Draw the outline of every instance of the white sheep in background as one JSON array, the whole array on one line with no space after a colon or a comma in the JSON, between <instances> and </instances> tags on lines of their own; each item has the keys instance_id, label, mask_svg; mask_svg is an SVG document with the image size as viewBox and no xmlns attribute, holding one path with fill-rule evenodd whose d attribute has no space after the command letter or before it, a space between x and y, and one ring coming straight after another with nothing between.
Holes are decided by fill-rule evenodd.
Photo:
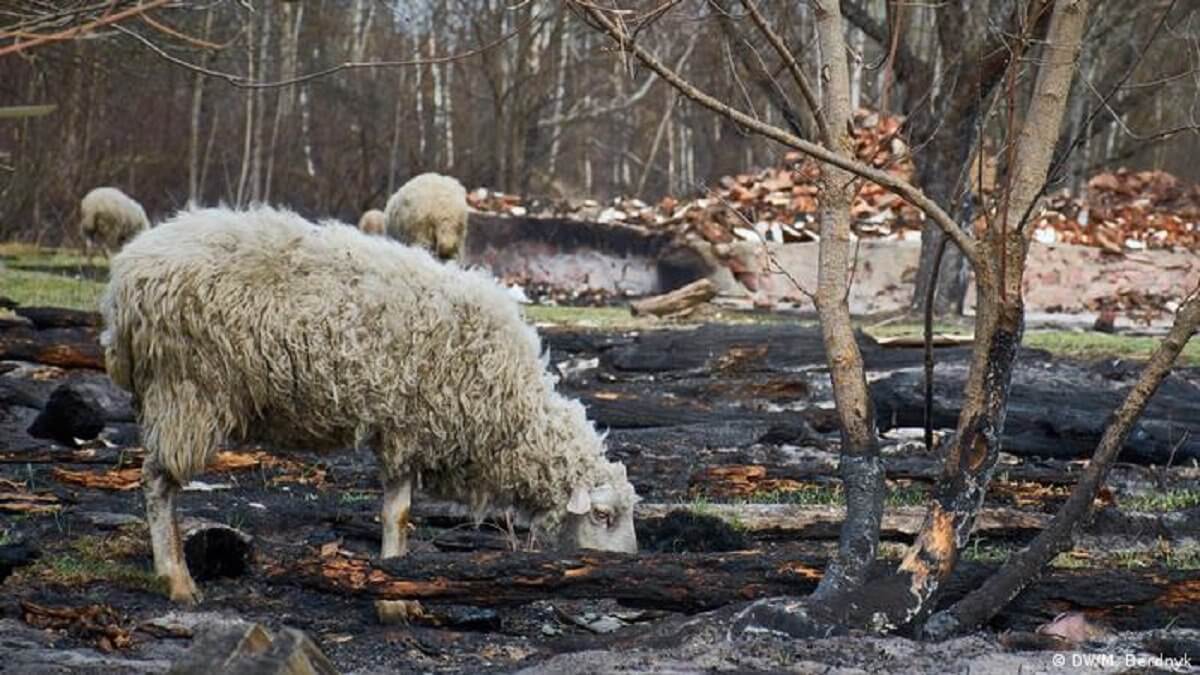
<instances>
[{"instance_id":1,"label":"white sheep in background","mask_svg":"<svg viewBox=\"0 0 1200 675\"><path fill-rule=\"evenodd\" d=\"M81 218L79 227L89 259L92 255L93 249L98 246L104 250L106 255L120 248L140 232L150 227L149 221L145 212L141 205L118 189L110 187L99 187L88 192L81 201Z\"/></svg>"},{"instance_id":2,"label":"white sheep in background","mask_svg":"<svg viewBox=\"0 0 1200 675\"><path fill-rule=\"evenodd\" d=\"M399 241L425 248L443 260L460 259L466 231L468 216L467 192L461 183L454 178L434 173L425 173L412 178L390 197L385 208L387 234Z\"/></svg>"},{"instance_id":3,"label":"white sheep in background","mask_svg":"<svg viewBox=\"0 0 1200 675\"><path fill-rule=\"evenodd\" d=\"M489 507L514 507L530 515L538 537L561 546L637 551L632 515L637 497L622 464L606 460L603 440L587 419L582 405L555 392L555 378L547 373L537 333L522 320L516 302L488 275L436 262L426 251L370 236L346 225L319 227L290 212L260 206L242 213L224 209L189 210L133 239L111 262L111 279L101 302L107 369L114 382L135 394L147 456L142 469L156 573L167 578L173 600L194 601L198 593L181 553L173 503L181 485L203 470L222 439L268 442L283 447L323 449L369 446L378 454L383 486L383 558L406 554L407 526L414 479L434 494L467 501L478 516Z\"/></svg>"},{"instance_id":4,"label":"white sheep in background","mask_svg":"<svg viewBox=\"0 0 1200 675\"><path fill-rule=\"evenodd\" d=\"M365 233L373 235L382 235L386 233L386 218L383 211L376 209L371 209L364 212L361 217L358 224L358 229Z\"/></svg>"}]
</instances>

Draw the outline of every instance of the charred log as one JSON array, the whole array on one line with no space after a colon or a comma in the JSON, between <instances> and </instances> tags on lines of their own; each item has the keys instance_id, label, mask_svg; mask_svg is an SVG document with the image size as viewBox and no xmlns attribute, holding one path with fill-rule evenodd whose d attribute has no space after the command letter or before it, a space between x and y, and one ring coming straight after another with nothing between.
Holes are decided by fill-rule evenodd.
<instances>
[{"instance_id":1,"label":"charred log","mask_svg":"<svg viewBox=\"0 0 1200 675\"><path fill-rule=\"evenodd\" d=\"M10 327L0 332L0 360L11 360L26 361L65 368L82 368L104 370L103 353L98 343L96 329L89 327L35 329L26 327Z\"/></svg>"}]
</instances>

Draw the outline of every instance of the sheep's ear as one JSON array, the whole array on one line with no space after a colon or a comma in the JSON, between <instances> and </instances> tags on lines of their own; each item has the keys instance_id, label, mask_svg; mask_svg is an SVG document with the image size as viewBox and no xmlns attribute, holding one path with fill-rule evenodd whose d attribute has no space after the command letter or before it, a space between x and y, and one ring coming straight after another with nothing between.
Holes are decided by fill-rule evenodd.
<instances>
[{"instance_id":1,"label":"sheep's ear","mask_svg":"<svg viewBox=\"0 0 1200 675\"><path fill-rule=\"evenodd\" d=\"M577 515L581 515L589 513L591 509L591 503L590 490L586 487L581 485L575 487L573 491L567 506L567 512Z\"/></svg>"}]
</instances>

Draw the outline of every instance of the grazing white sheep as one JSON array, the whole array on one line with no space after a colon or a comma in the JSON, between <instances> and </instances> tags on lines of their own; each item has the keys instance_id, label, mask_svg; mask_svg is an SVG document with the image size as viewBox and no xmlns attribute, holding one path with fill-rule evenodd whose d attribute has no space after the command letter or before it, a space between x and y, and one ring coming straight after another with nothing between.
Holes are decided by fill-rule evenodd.
<instances>
[{"instance_id":1,"label":"grazing white sheep","mask_svg":"<svg viewBox=\"0 0 1200 675\"><path fill-rule=\"evenodd\" d=\"M118 249L140 232L150 226L147 216L141 205L118 189L110 187L99 187L88 192L81 201L81 218L79 227L89 258L94 248L98 246L107 254Z\"/></svg>"},{"instance_id":2,"label":"grazing white sheep","mask_svg":"<svg viewBox=\"0 0 1200 675\"><path fill-rule=\"evenodd\" d=\"M377 209L371 209L364 212L361 217L358 224L358 229L365 233L373 235L381 235L386 233L386 218L384 212Z\"/></svg>"},{"instance_id":3,"label":"grazing white sheep","mask_svg":"<svg viewBox=\"0 0 1200 675\"><path fill-rule=\"evenodd\" d=\"M514 507L529 514L539 537L562 546L636 551L632 514L637 497L621 463L607 461L603 441L586 417L583 406L556 393L536 332L521 319L516 302L489 275L438 263L424 250L365 235L346 224L319 227L290 212L260 206L241 213L225 209L188 210L135 238L112 260L110 281L101 302L107 370L116 384L134 393L148 455L142 469L156 573L167 578L172 599L191 602L198 594L182 555L173 504L180 487L205 467L222 439L261 441L284 447L323 449L369 446L377 453L384 486L382 557L405 555L411 495L415 480L435 494L468 502L478 516L489 507Z\"/></svg>"},{"instance_id":4,"label":"grazing white sheep","mask_svg":"<svg viewBox=\"0 0 1200 675\"><path fill-rule=\"evenodd\" d=\"M385 207L387 233L398 241L426 248L443 260L460 259L466 230L468 217L467 193L461 183L454 178L434 173L425 173L412 178L391 196Z\"/></svg>"}]
</instances>

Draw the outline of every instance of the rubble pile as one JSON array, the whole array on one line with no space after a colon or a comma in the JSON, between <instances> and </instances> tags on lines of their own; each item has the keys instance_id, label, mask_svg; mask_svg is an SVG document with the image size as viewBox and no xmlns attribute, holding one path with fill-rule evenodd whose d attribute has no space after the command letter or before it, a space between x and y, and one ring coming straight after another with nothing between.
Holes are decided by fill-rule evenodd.
<instances>
[{"instance_id":1,"label":"rubble pile","mask_svg":"<svg viewBox=\"0 0 1200 675\"><path fill-rule=\"evenodd\" d=\"M786 153L781 166L720 178L705 194L688 200L669 196L652 205L635 198L616 198L605 204L590 199L576 202L527 199L481 188L469 194L470 205L478 211L516 216L557 217L671 230L684 239L698 239L717 245L739 242L802 242L818 240L819 164L794 151ZM1162 171L1118 171L1094 175L1082 195L1057 194L1047 199L1035 222L1035 237L1044 244L1065 243L1097 247L1114 254L1153 248L1200 249L1200 186L1183 186L1175 176ZM865 237L918 238L924 215L909 203L875 183L862 183L851 209L856 234ZM902 118L860 110L854 117L855 151L860 160L910 181L913 177L913 164L907 145L900 137ZM984 191L991 194L997 182L995 159L989 156L984 163Z\"/></svg>"},{"instance_id":2,"label":"rubble pile","mask_svg":"<svg viewBox=\"0 0 1200 675\"><path fill-rule=\"evenodd\" d=\"M787 152L782 166L722 178L703 196L685 201L669 196L652 205L635 198L616 198L605 206L592 199L576 203L525 200L514 195L479 189L468 195L472 207L480 211L516 216L562 217L654 228L669 228L681 235L693 234L715 245L740 241L804 242L817 240L818 181L820 165L797 152ZM855 117L855 147L860 160L909 180L914 170L905 144L899 137L901 119L862 111ZM897 232L919 232L921 217L919 211L900 198L872 182L862 185L852 208L857 230L865 236L886 236Z\"/></svg>"},{"instance_id":3,"label":"rubble pile","mask_svg":"<svg viewBox=\"0 0 1200 675\"><path fill-rule=\"evenodd\" d=\"M1184 187L1174 175L1161 171L1146 171L1134 172L1120 169L1115 172L1098 174L1089 179L1085 195L1073 196L1064 192L1050 198L1036 224L1035 236L1044 243L1064 243L1094 246L1115 254L1152 248L1178 248L1193 250L1200 248L1200 186Z\"/></svg>"}]
</instances>

